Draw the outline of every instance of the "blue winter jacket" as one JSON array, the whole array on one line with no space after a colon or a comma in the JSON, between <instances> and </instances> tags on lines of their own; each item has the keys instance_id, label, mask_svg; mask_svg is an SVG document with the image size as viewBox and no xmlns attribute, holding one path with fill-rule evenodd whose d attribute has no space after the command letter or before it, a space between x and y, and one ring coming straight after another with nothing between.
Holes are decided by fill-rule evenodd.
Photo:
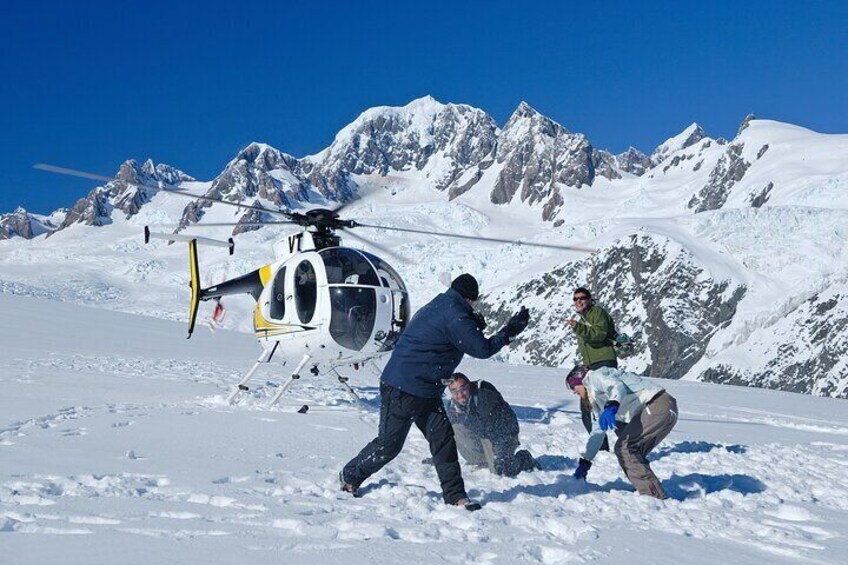
<instances>
[{"instance_id":1,"label":"blue winter jacket","mask_svg":"<svg viewBox=\"0 0 848 565\"><path fill-rule=\"evenodd\" d=\"M456 290L450 289L421 308L414 316L402 334L382 374L382 381L406 393L423 398L435 398L443 395L444 387L440 380L451 377L465 353L484 360L499 352L509 341L504 328L487 340L471 318L472 309Z\"/></svg>"}]
</instances>

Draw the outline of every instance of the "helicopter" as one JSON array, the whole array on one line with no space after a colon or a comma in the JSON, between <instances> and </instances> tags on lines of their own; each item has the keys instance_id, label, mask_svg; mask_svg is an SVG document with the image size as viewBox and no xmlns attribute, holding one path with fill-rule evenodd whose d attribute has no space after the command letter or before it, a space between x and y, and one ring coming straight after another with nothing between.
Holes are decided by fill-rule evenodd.
<instances>
[{"instance_id":1,"label":"helicopter","mask_svg":"<svg viewBox=\"0 0 848 565\"><path fill-rule=\"evenodd\" d=\"M349 203L344 203L333 209L317 207L303 213L191 194L161 183L156 185L138 184L141 188L283 217L283 220L230 223L209 222L196 224L192 227L291 225L301 228L273 244L274 261L243 275L206 287L202 286L199 266L198 245L225 247L233 254L235 240L221 241L197 235L155 232L144 226L144 242L156 239L187 242L188 246L190 292L188 318L188 339L193 335L200 302L238 294L250 294L256 303L253 312L254 333L263 351L227 398L229 404L235 404L239 394L250 390L248 383L261 365L268 363L276 356L297 362L287 381L269 399L265 408L272 408L306 368L312 375L333 374L355 402L360 399L337 369L346 366L358 366L393 350L410 319L412 310L408 288L398 273L385 259L366 251L343 245L339 232L368 244L384 254L405 262L409 260L395 252L351 232L355 228L376 229L479 241L588 252L595 249L439 232L400 227L366 224L339 216ZM117 178L52 165L38 164L34 168L51 172L110 182Z\"/></svg>"}]
</instances>

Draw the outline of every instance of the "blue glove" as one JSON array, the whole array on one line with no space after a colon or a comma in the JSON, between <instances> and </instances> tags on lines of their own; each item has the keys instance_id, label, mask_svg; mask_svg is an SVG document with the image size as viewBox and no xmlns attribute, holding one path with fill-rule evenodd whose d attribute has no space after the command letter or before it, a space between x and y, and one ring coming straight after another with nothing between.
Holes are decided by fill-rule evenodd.
<instances>
[{"instance_id":1,"label":"blue glove","mask_svg":"<svg viewBox=\"0 0 848 565\"><path fill-rule=\"evenodd\" d=\"M580 479L585 480L588 472L592 465L592 463L584 458L580 458L578 466L573 475L574 479Z\"/></svg>"},{"instance_id":2,"label":"blue glove","mask_svg":"<svg viewBox=\"0 0 848 565\"><path fill-rule=\"evenodd\" d=\"M615 418L619 405L616 401L608 402L599 418L599 425L602 430L606 431L615 428Z\"/></svg>"}]
</instances>

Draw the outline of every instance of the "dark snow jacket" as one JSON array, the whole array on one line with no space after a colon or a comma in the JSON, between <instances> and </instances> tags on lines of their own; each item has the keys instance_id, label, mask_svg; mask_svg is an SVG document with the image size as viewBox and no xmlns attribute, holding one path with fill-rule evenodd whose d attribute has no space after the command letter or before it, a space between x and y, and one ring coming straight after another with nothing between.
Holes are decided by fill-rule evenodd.
<instances>
[{"instance_id":1,"label":"dark snow jacket","mask_svg":"<svg viewBox=\"0 0 848 565\"><path fill-rule=\"evenodd\" d=\"M437 296L416 313L402 334L382 374L381 380L395 388L412 395L425 398L437 398L443 394L444 386L441 381L451 377L465 353L482 360L490 357L502 349L509 341L504 329L487 339L471 318L472 309L456 290L451 289Z\"/></svg>"},{"instance_id":2,"label":"dark snow jacket","mask_svg":"<svg viewBox=\"0 0 848 565\"><path fill-rule=\"evenodd\" d=\"M447 413L451 423L464 425L475 434L482 438L491 440L495 445L511 443L518 444L517 439L519 432L519 425L515 413L496 388L491 384L483 380L472 384L473 389L466 406L461 406L452 400L448 406Z\"/></svg>"}]
</instances>

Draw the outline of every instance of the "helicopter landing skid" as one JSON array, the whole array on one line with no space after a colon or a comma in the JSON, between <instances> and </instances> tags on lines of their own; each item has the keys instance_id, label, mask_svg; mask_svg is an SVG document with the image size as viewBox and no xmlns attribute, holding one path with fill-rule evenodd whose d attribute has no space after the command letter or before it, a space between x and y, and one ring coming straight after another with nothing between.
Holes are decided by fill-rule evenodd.
<instances>
[{"instance_id":1,"label":"helicopter landing skid","mask_svg":"<svg viewBox=\"0 0 848 565\"><path fill-rule=\"evenodd\" d=\"M270 362L271 358L276 350L276 343L274 347L271 351L263 350L263 352L251 368L239 382L236 387L227 399L227 404L234 404L236 398L240 392L247 391L249 390L247 383L261 364Z\"/></svg>"},{"instance_id":2,"label":"helicopter landing skid","mask_svg":"<svg viewBox=\"0 0 848 565\"><path fill-rule=\"evenodd\" d=\"M305 354L300 362L295 369L287 382L275 393L266 406L266 409L270 409L280 398L293 383L296 380L300 379L300 371L307 363L312 356Z\"/></svg>"},{"instance_id":3,"label":"helicopter landing skid","mask_svg":"<svg viewBox=\"0 0 848 565\"><path fill-rule=\"evenodd\" d=\"M344 377L339 374L335 368L331 368L331 372L337 377L339 382L346 391L353 399L354 402L359 402L360 399L349 385L347 382L349 377Z\"/></svg>"}]
</instances>

